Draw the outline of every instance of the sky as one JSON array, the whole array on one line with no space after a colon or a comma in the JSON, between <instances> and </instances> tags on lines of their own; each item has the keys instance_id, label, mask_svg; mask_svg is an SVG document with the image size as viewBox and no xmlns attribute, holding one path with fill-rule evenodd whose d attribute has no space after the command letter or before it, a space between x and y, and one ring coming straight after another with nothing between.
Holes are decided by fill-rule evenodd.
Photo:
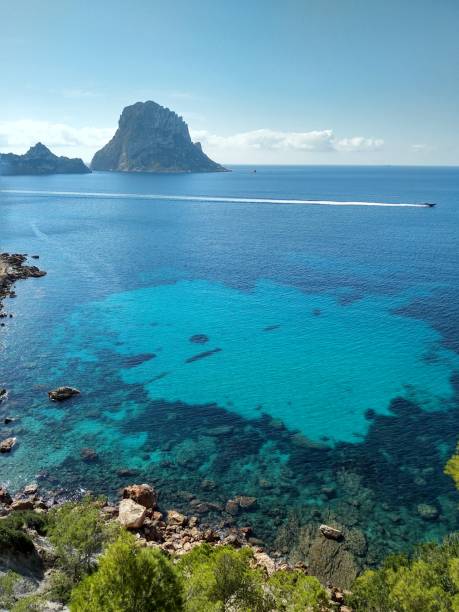
<instances>
[{"instance_id":1,"label":"sky","mask_svg":"<svg viewBox=\"0 0 459 612\"><path fill-rule=\"evenodd\" d=\"M459 0L167 0L0 0L0 151L22 153L39 139L59 155L80 156L86 161L113 136L122 108L137 101L153 100L177 112L187 121L193 140L200 140L206 153L219 162L229 164L394 164L459 165Z\"/></svg>"}]
</instances>

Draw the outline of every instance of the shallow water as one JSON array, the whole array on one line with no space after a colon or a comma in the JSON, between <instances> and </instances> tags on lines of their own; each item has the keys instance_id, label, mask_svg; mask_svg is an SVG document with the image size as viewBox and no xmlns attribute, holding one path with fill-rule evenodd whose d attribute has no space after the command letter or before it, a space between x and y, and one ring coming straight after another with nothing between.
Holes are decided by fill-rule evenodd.
<instances>
[{"instance_id":1,"label":"shallow water","mask_svg":"<svg viewBox=\"0 0 459 612\"><path fill-rule=\"evenodd\" d=\"M420 538L438 537L457 526L456 494L441 470L456 442L459 420L459 204L459 170L448 168L259 168L256 174L240 166L229 174L164 176L97 173L83 176L1 177L0 190L93 193L88 197L0 192L1 250L37 253L48 276L17 284L18 297L5 305L15 315L0 332L0 385L9 388L9 399L0 406L2 413L21 417L8 431L18 436L19 445L11 455L0 457L0 480L14 489L34 479L38 473L50 472L43 486L83 487L110 494L132 479L156 482L165 503L184 507L206 501L216 506L200 507L204 520L219 520L220 508L232 495L249 494L258 497L257 509L234 519L241 524L252 523L256 536L305 556L303 524L326 519L364 533L366 545L356 552L358 565L377 562L387 552L409 547ZM153 194L260 199L310 199L399 203L438 202L437 208L332 207L100 197L104 194ZM61 383L81 388L82 396L62 405L49 404L45 391ZM427 522L419 516L418 504L434 504L440 512L439 520ZM79 458L82 447L96 448L100 460L89 465ZM119 469L137 470L136 477L119 476Z\"/></svg>"}]
</instances>

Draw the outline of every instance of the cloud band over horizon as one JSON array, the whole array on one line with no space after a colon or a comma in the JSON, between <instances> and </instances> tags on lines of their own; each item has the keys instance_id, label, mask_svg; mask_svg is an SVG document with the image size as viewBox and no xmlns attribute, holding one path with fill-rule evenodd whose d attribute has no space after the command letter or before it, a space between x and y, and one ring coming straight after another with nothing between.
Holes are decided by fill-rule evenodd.
<instances>
[{"instance_id":1,"label":"cloud band over horizon","mask_svg":"<svg viewBox=\"0 0 459 612\"><path fill-rule=\"evenodd\" d=\"M302 132L289 132L266 129L260 129L223 136L213 134L208 131L189 129L193 141L200 141L208 155L215 155L225 162L225 154L234 159L239 153L244 163L253 153L256 158L262 153L295 153L299 154L314 153L336 153L371 152L381 150L384 145L384 140L377 138L369 138L361 136L338 138L331 129ZM116 128L74 127L67 124L28 119L0 122L0 152L23 153L29 147L39 141L51 148L56 148L67 155L78 156L88 161L96 151L107 143L115 132Z\"/></svg>"}]
</instances>

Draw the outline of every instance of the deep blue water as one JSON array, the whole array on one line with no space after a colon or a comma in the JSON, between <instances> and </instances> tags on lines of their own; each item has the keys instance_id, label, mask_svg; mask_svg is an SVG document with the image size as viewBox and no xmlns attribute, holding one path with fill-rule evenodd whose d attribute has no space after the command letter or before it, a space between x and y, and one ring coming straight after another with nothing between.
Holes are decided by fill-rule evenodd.
<instances>
[{"instance_id":1,"label":"deep blue water","mask_svg":"<svg viewBox=\"0 0 459 612\"><path fill-rule=\"evenodd\" d=\"M121 197L46 195L0 192L0 250L38 254L47 277L17 284L18 297L5 305L14 316L0 332L0 385L9 388L9 399L0 406L1 413L21 417L1 433L18 435L18 449L0 460L0 481L15 489L41 475L44 487L81 487L110 494L131 480L155 482L166 505L189 506L190 500L217 504L203 509L203 520L220 520L219 506L236 494L256 495L257 511L235 518L241 524L252 523L257 536L282 548L286 542L299 558L305 549L303 524L328 520L363 532L366 544L357 554L357 564L374 563L389 551L406 548L421 538L437 538L457 527L456 494L441 469L457 443L459 416L459 168L260 167L255 175L250 168L235 167L231 173L191 175L133 175L98 173L83 176L1 177L0 190L122 194L156 194L263 198L352 200L394 202L438 202L436 209L312 206L170 201ZM59 384L77 385L83 393L77 400L50 406L45 391ZM438 508L439 520L423 521L417 507L425 502ZM79 458L82 447L95 448L100 458L90 465ZM135 477L119 476L120 468L138 471Z\"/></svg>"}]
</instances>

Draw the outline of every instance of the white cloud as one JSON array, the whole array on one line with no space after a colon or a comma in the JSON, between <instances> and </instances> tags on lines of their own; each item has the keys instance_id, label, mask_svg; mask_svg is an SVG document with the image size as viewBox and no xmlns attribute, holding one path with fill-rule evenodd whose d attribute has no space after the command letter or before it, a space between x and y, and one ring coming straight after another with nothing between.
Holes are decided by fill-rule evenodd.
<instances>
[{"instance_id":1,"label":"white cloud","mask_svg":"<svg viewBox=\"0 0 459 612\"><path fill-rule=\"evenodd\" d=\"M96 150L108 142L115 132L115 128L103 128L87 127L77 128L61 123L54 123L26 119L14 121L0 121L0 146L5 151L20 152L40 141L47 146L52 147L91 149Z\"/></svg>"},{"instance_id":2,"label":"white cloud","mask_svg":"<svg viewBox=\"0 0 459 612\"><path fill-rule=\"evenodd\" d=\"M228 136L218 136L205 131L190 131L192 138L213 149L226 149L296 151L328 152L333 151L356 152L380 150L385 142L381 139L357 137L338 139L332 130L316 130L308 132L285 132L266 129L260 129Z\"/></svg>"},{"instance_id":3,"label":"white cloud","mask_svg":"<svg viewBox=\"0 0 459 612\"><path fill-rule=\"evenodd\" d=\"M419 143L421 144L413 144L412 143L411 148L414 152L421 153L429 151L432 148L428 145Z\"/></svg>"},{"instance_id":4,"label":"white cloud","mask_svg":"<svg viewBox=\"0 0 459 612\"><path fill-rule=\"evenodd\" d=\"M327 161L333 162L334 156L359 152L365 153L380 150L385 142L380 139L360 137L338 138L331 129L317 130L306 132L288 132L265 129L261 129L222 136L201 130L189 130L193 140L201 142L205 151L219 161L236 163L253 162L266 163L279 162L283 163L292 162L300 163L304 160L310 161L310 156L304 157L309 153L316 153L320 155L320 159L324 159L323 155L328 153ZM0 151L7 152L23 153L32 145L40 141L53 150L57 149L56 153L72 156L79 156L89 161L97 150L106 144L114 134L116 128L81 127L77 128L67 124L27 119L12 121L0 121Z\"/></svg>"}]
</instances>

